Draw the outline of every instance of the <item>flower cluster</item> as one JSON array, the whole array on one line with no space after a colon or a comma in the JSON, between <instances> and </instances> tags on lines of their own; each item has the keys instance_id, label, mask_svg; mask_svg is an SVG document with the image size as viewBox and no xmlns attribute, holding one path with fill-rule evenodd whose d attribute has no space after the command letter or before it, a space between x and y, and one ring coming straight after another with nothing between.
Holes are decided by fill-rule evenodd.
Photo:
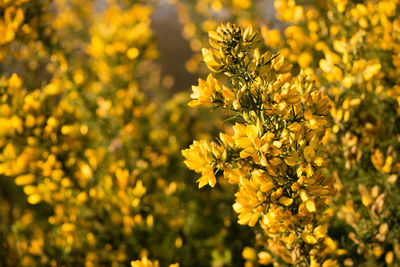
<instances>
[{"instance_id":1,"label":"flower cluster","mask_svg":"<svg viewBox=\"0 0 400 267\"><path fill-rule=\"evenodd\" d=\"M231 183L238 185L234 209L239 215L238 224L253 226L259 223L265 236L264 241L267 248L277 254L287 263L300 264L324 262L324 266L334 266L335 262L329 259L329 254L336 252L334 241L327 236L328 223L332 215L331 210L327 208L335 191L333 177L326 177L321 172L326 164L325 145L329 137L328 133L330 104L328 97L316 89L312 81L303 73L296 76L290 75L291 65L287 63L284 56L267 52L261 52L257 33L250 27L243 29L233 24L220 24L216 32L210 32L210 44L213 48L202 50L205 63L212 72L205 81L200 79L198 86L193 86L192 100L189 106L210 105L229 110L236 122L231 131L220 133L218 142L196 141L187 149L183 151L186 165L191 169L201 174L199 188L207 184L214 187L217 175L221 175ZM260 262L267 263L267 252L261 252Z\"/></svg>"}]
</instances>

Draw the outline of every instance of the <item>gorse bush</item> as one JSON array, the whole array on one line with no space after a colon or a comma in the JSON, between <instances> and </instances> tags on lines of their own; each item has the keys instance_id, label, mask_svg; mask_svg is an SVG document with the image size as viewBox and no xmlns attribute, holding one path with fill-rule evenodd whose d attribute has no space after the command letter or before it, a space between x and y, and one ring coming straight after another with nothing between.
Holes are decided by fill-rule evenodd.
<instances>
[{"instance_id":1,"label":"gorse bush","mask_svg":"<svg viewBox=\"0 0 400 267\"><path fill-rule=\"evenodd\" d=\"M51 0L0 1L0 88L1 92L0 105L0 247L1 266L179 266L256 266L261 265L288 266L400 266L400 188L398 178L400 171L400 15L400 1L390 0L341 1L337 0L317 1L274 0L277 22L265 17L264 10L272 1L193 1L185 0L175 1L179 20L194 55L186 64L187 70L206 77L192 87L193 93L167 93L163 85L156 37L150 26L156 1L113 0L103 1Z\"/></svg>"},{"instance_id":2,"label":"gorse bush","mask_svg":"<svg viewBox=\"0 0 400 267\"><path fill-rule=\"evenodd\" d=\"M287 263L300 264L311 261L304 258L311 257L312 264L318 258L337 251L329 245L333 242L327 235L327 226L333 211L326 209L326 205L331 203L330 197L335 191L333 177L325 177L320 170L325 164L325 150L324 145L327 141L328 114L330 109L329 99L301 74L293 78L289 71L291 67L280 54L273 55L269 52L261 54L256 42L257 36L250 27L244 30L228 23L219 27L216 32L210 32L210 43L215 49L203 49L204 60L219 79L208 76L207 81L200 80L199 87L193 87L192 101L188 105L214 104L233 111L238 122L233 126L233 133L221 133L219 139L220 145L203 141L195 142L189 149L183 151L188 167L203 174L199 181L199 188L207 184L215 186L215 173L221 171L231 184L238 184L238 190L233 208L239 215L238 223L253 226L258 222L267 237L260 239ZM263 251L258 254L262 264L271 262L271 256Z\"/></svg>"}]
</instances>

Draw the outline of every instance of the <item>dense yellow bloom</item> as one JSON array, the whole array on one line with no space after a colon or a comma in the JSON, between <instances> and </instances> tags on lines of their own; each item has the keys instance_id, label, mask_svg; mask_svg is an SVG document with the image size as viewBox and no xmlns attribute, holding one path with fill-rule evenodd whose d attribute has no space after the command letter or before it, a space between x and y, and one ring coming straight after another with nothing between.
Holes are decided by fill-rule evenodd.
<instances>
[{"instance_id":1,"label":"dense yellow bloom","mask_svg":"<svg viewBox=\"0 0 400 267\"><path fill-rule=\"evenodd\" d=\"M327 218L321 214L326 204L330 203L330 196L335 192L332 179L325 178L320 172L324 162L325 153L322 141L326 134L330 106L328 98L316 89L305 74L294 78L289 72L292 66L287 64L283 56L268 53L261 54L257 44L258 34L250 26L244 30L229 23L220 25L216 31L209 33L211 49L203 49L204 60L217 79L209 75L207 86L201 79L198 87L193 87L193 101L188 105L197 106L202 102L222 107L234 112L245 122L234 124L233 129L234 134L220 134L221 146L203 141L195 141L189 149L183 151L186 165L197 172L201 172L200 185L214 185L215 173L221 171L228 181L238 185L234 209L239 215L238 224L254 226L259 222L269 242L268 247L280 256L287 262L295 264L301 262L303 257L291 251L301 251L302 255L307 255L307 248L292 240L287 248L282 248L281 242L285 242L289 231L291 239L301 236L302 240L321 249L327 234ZM233 94L224 95L221 88L228 90ZM251 260L246 250L246 260ZM225 79L219 78L224 73ZM208 100L200 101L203 97Z\"/></svg>"}]
</instances>

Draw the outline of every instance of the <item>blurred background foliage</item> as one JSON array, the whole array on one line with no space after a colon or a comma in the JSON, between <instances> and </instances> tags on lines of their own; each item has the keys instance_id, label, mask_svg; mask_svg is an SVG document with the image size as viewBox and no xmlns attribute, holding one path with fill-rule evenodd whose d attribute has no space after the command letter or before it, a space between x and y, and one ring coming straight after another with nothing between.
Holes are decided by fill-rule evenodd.
<instances>
[{"instance_id":1,"label":"blurred background foliage","mask_svg":"<svg viewBox=\"0 0 400 267\"><path fill-rule=\"evenodd\" d=\"M184 166L181 150L188 147L194 139L211 140L231 126L225 112L188 108L190 86L208 72L201 53L202 47L208 47L208 32L215 29L222 21L231 21L242 27L252 26L260 30L263 49L278 52L293 64L293 73L299 73L301 69L315 80L316 86L330 97L332 106L330 136L325 176L334 177L337 193L333 200L334 217L329 227L329 233L338 249L345 249L346 253L334 257L340 265L399 266L400 248L399 174L400 170L400 89L399 85L400 53L400 1L350 0L311 1L277 0L159 0L0 0L0 196L0 266L126 266L135 259L157 259L161 266L177 262L182 266L234 266L268 264L262 251L270 251L262 231L237 224L237 217L232 208L236 189L220 176L214 189L197 189L196 181L198 176ZM276 258L276 265L288 264Z\"/></svg>"}]
</instances>

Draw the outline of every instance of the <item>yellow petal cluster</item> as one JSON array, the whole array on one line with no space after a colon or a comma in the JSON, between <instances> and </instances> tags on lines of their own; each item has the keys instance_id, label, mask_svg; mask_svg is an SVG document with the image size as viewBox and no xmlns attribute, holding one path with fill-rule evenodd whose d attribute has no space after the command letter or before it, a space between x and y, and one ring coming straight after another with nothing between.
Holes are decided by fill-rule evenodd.
<instances>
[{"instance_id":1,"label":"yellow petal cluster","mask_svg":"<svg viewBox=\"0 0 400 267\"><path fill-rule=\"evenodd\" d=\"M233 133L220 134L220 145L217 149L203 141L197 141L187 150L182 151L188 167L204 174L221 172L229 182L238 185L234 209L239 215L238 223L253 226L259 223L268 241L268 247L288 262L295 264L301 262L314 247L322 250L327 231L326 221L329 216L322 215L326 205L331 202L330 198L335 192L332 179L325 177L321 172L326 156L323 140L326 134L330 104L328 97L316 89L313 83L307 75L303 74L293 77L290 72L291 66L281 54L260 53L258 33L250 27L243 29L233 24L220 24L215 32L209 32L211 48L203 49L204 61L212 72L216 81L221 84L217 88L228 88L234 97L232 102L231 95L225 96L218 90L199 90L194 86L194 94L198 100L202 98L201 92L215 106L230 110L240 121L233 126ZM288 237L296 239L283 246ZM211 161L210 154L215 155ZM204 83L200 81L199 88Z\"/></svg>"}]
</instances>

